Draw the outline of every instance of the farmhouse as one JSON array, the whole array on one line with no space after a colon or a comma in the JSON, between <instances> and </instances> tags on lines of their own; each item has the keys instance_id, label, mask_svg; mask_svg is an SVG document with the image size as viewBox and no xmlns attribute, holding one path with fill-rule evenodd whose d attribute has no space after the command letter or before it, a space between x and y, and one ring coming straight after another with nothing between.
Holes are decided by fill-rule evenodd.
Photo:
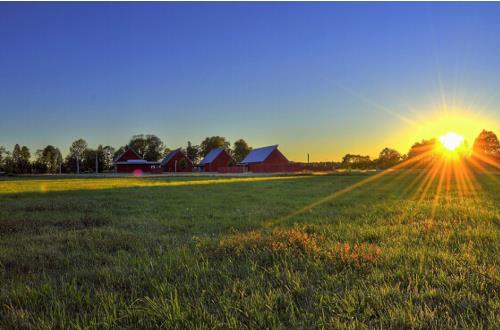
<instances>
[{"instance_id":1,"label":"farmhouse","mask_svg":"<svg viewBox=\"0 0 500 330\"><path fill-rule=\"evenodd\" d=\"M240 164L246 166L246 171L253 172L285 172L291 170L288 159L278 150L278 144L270 146L254 149L242 160Z\"/></svg>"},{"instance_id":2,"label":"farmhouse","mask_svg":"<svg viewBox=\"0 0 500 330\"><path fill-rule=\"evenodd\" d=\"M164 172L193 172L193 164L182 151L180 147L177 149L172 151L162 160L161 165Z\"/></svg>"},{"instance_id":3,"label":"farmhouse","mask_svg":"<svg viewBox=\"0 0 500 330\"><path fill-rule=\"evenodd\" d=\"M161 162L153 162L145 160L139 155L130 147L127 145L124 152L116 158L113 162L115 168L115 172L120 173L146 173L157 172L161 171Z\"/></svg>"},{"instance_id":4,"label":"farmhouse","mask_svg":"<svg viewBox=\"0 0 500 330\"><path fill-rule=\"evenodd\" d=\"M206 172L217 172L219 168L228 167L232 163L234 163L234 161L227 151L222 147L211 150L199 164L201 171Z\"/></svg>"}]
</instances>

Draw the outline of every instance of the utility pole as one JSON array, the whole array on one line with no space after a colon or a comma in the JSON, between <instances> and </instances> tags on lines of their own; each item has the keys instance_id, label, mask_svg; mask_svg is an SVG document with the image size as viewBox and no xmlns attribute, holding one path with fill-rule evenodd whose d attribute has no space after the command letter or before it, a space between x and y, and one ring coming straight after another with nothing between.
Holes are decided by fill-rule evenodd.
<instances>
[{"instance_id":1,"label":"utility pole","mask_svg":"<svg viewBox=\"0 0 500 330\"><path fill-rule=\"evenodd\" d=\"M309 165L309 153L307 153L307 162Z\"/></svg>"},{"instance_id":2,"label":"utility pole","mask_svg":"<svg viewBox=\"0 0 500 330\"><path fill-rule=\"evenodd\" d=\"M76 155L77 167L77 174L79 175L80 174L79 163L79 155Z\"/></svg>"},{"instance_id":3,"label":"utility pole","mask_svg":"<svg viewBox=\"0 0 500 330\"><path fill-rule=\"evenodd\" d=\"M96 174L100 173L98 171L98 156L96 152L96 164L95 162L96 166Z\"/></svg>"}]
</instances>

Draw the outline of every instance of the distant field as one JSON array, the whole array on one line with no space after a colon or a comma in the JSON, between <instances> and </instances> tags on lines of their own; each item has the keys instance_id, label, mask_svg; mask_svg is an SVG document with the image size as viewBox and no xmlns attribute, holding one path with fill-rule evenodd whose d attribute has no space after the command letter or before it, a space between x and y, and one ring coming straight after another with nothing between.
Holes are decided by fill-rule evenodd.
<instances>
[{"instance_id":1,"label":"distant field","mask_svg":"<svg viewBox=\"0 0 500 330\"><path fill-rule=\"evenodd\" d=\"M367 174L241 178L52 178L0 179L0 328L233 328L237 329L282 328L500 328L500 187L498 174L479 174L469 183L452 181L438 188L438 179L427 185L424 172L397 172L377 177Z\"/></svg>"}]
</instances>

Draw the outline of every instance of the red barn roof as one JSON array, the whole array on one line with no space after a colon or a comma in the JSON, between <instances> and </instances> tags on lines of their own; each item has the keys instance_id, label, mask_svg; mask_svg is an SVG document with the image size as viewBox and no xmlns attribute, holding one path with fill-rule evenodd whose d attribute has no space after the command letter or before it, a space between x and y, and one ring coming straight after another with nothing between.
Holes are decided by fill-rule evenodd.
<instances>
[{"instance_id":1,"label":"red barn roof","mask_svg":"<svg viewBox=\"0 0 500 330\"><path fill-rule=\"evenodd\" d=\"M114 163L127 161L130 160L142 160L143 158L133 149L127 145L125 147L125 151L114 159Z\"/></svg>"},{"instance_id":2,"label":"red barn roof","mask_svg":"<svg viewBox=\"0 0 500 330\"><path fill-rule=\"evenodd\" d=\"M219 148L212 149L204 158L200 163L202 165L209 164L207 163L212 163L219 155L221 153L225 150L223 147L219 147Z\"/></svg>"},{"instance_id":3,"label":"red barn roof","mask_svg":"<svg viewBox=\"0 0 500 330\"><path fill-rule=\"evenodd\" d=\"M274 145L270 146L254 149L241 161L241 164L245 164L260 163L266 161L266 160L278 147L278 145Z\"/></svg>"},{"instance_id":4,"label":"red barn roof","mask_svg":"<svg viewBox=\"0 0 500 330\"><path fill-rule=\"evenodd\" d=\"M181 152L181 148L178 148L168 153L165 157L161 162L162 164L166 164L167 163L177 155L177 153Z\"/></svg>"}]
</instances>

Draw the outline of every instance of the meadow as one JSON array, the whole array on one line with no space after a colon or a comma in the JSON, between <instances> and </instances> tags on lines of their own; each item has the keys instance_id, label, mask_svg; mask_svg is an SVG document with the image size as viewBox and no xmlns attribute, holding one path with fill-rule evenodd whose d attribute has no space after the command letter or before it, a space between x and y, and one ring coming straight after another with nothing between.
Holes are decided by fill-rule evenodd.
<instances>
[{"instance_id":1,"label":"meadow","mask_svg":"<svg viewBox=\"0 0 500 330\"><path fill-rule=\"evenodd\" d=\"M382 176L360 173L352 174L287 176L248 178L212 177L105 178L0 178L0 328L10 329L95 328L231 328L235 329L284 328L393 329L410 328L500 328L499 226L500 222L500 174L476 174L470 184L452 180L443 187L420 171L395 171Z\"/></svg>"}]
</instances>

